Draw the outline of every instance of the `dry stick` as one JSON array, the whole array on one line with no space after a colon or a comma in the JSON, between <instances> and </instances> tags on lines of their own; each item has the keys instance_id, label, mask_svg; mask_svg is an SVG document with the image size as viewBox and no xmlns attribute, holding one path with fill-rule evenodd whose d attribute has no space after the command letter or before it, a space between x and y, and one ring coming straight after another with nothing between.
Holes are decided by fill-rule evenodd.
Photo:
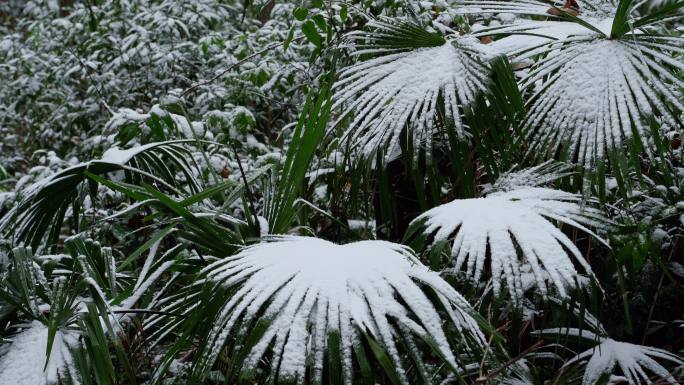
<instances>
[{"instance_id":1,"label":"dry stick","mask_svg":"<svg viewBox=\"0 0 684 385\"><path fill-rule=\"evenodd\" d=\"M665 274L665 266L663 266L659 282L652 300L644 330L644 335L643 333L641 344L644 345L648 334L649 327L661 289L664 282ZM677 241L675 241L667 258L666 262L670 261L677 246Z\"/></svg>"},{"instance_id":2,"label":"dry stick","mask_svg":"<svg viewBox=\"0 0 684 385\"><path fill-rule=\"evenodd\" d=\"M238 154L236 146L233 144L231 144L239 169L242 178L245 185L245 189L247 197L248 197L249 205L250 206L254 216L255 224L259 232L261 232L261 228L255 206L253 196L251 190L249 186L248 180L242 166L242 164Z\"/></svg>"},{"instance_id":3,"label":"dry stick","mask_svg":"<svg viewBox=\"0 0 684 385\"><path fill-rule=\"evenodd\" d=\"M238 66L262 54L285 44L285 40L284 42L275 43L269 46L260 51L254 53L231 65L227 68L215 76L209 79L191 86L182 92L180 96L184 96L189 93L194 91L198 88L202 86L206 85L220 78L233 69ZM293 39L292 42L300 40L306 36L300 36Z\"/></svg>"},{"instance_id":4,"label":"dry stick","mask_svg":"<svg viewBox=\"0 0 684 385\"><path fill-rule=\"evenodd\" d=\"M486 383L490 379L496 376L508 367L519 360L532 351L536 350L544 344L544 341L539 341L528 348L493 371L488 373L485 377L481 377L475 380L475 384Z\"/></svg>"}]
</instances>

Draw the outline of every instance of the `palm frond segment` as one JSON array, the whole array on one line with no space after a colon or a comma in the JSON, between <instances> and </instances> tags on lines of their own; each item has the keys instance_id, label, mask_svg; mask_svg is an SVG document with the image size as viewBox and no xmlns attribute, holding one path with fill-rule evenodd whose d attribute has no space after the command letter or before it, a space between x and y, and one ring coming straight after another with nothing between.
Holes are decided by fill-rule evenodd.
<instances>
[{"instance_id":1,"label":"palm frond segment","mask_svg":"<svg viewBox=\"0 0 684 385\"><path fill-rule=\"evenodd\" d=\"M572 37L591 36L589 37L609 36L613 23L613 18L599 19L593 19L585 18L586 23L594 28L589 28L585 25L571 21L547 20L529 20L525 19L508 24L478 30L474 35L479 37L488 36L501 37L491 43L490 47L496 52L508 55L515 60L522 60L540 53L548 52L547 45L556 41L560 41Z\"/></svg>"},{"instance_id":2,"label":"palm frond segment","mask_svg":"<svg viewBox=\"0 0 684 385\"><path fill-rule=\"evenodd\" d=\"M683 366L684 361L671 353L661 349L617 341L610 338L602 338L600 344L580 354L566 363L567 366L590 357L587 363L581 385L589 385L597 383L604 373L611 373L617 365L622 373L622 377L631 385L638 385L644 383L651 383L652 376L648 375L647 371L651 372L657 378L665 383L674 385L679 383L665 367L658 363L655 359L661 359Z\"/></svg>"},{"instance_id":3,"label":"palm frond segment","mask_svg":"<svg viewBox=\"0 0 684 385\"><path fill-rule=\"evenodd\" d=\"M567 163L551 161L547 161L538 165L520 170L509 171L502 174L491 184L482 185L484 194L490 194L496 192L506 192L528 187L537 187L549 184L549 183L573 174L573 166Z\"/></svg>"},{"instance_id":4,"label":"palm frond segment","mask_svg":"<svg viewBox=\"0 0 684 385\"><path fill-rule=\"evenodd\" d=\"M345 130L344 137L366 156L374 155L379 149L389 149L388 154L399 148L402 131L407 130L407 143L417 149L425 149L429 154L434 135L439 134L435 119L439 108L443 107L446 115L453 123L456 133L461 136L465 135L459 108L472 102L479 93L485 90L488 76L488 68L481 63L481 53L475 39L464 37L449 37L445 39L426 32L421 33L413 32L420 27L407 23L400 23L395 26L386 22L375 22L371 31L352 35L352 40L358 44L357 55L374 55L340 71L340 79L335 86L336 92L335 108L347 105L339 122L353 112L353 117ZM417 37L406 40L409 33L415 33Z\"/></svg>"},{"instance_id":5,"label":"palm frond segment","mask_svg":"<svg viewBox=\"0 0 684 385\"><path fill-rule=\"evenodd\" d=\"M399 350L400 340L407 341L408 350L416 354L414 337L427 342L449 367L456 368L456 360L442 325L444 321L454 326L464 338L478 345L483 343L483 337L474 318L470 315L471 309L463 297L436 274L420 263L407 247L383 241L365 241L343 245L337 245L317 238L299 237L281 237L245 249L236 255L214 263L205 269L208 281L231 289L234 293L221 309L209 334L206 348L200 361L200 368L210 368L229 336L236 341L233 346L238 357L245 357L242 373L252 372L266 354L271 352L270 373L273 378L302 380L309 369L313 382L320 381L324 364L324 354L339 350L340 365L345 384L352 382L352 361L357 347L364 342L367 333L380 345L395 368L397 376L405 384L406 378ZM243 330L253 330L253 325L267 320L267 326L252 345L243 340ZM436 295L436 304L427 298L424 287ZM448 319L442 320L435 307L443 308ZM337 349L330 338L331 334L339 338Z\"/></svg>"},{"instance_id":6,"label":"palm frond segment","mask_svg":"<svg viewBox=\"0 0 684 385\"><path fill-rule=\"evenodd\" d=\"M466 14L481 14L487 12L501 12L532 16L551 16L550 20L516 19L510 24L479 30L476 35L507 35L491 44L495 50L511 55L517 60L536 60L535 65L521 82L521 88L531 93L528 105L527 138L532 144L530 151L550 157L560 156L590 167L607 157L608 151L621 150L625 142L635 140L645 143L653 133L645 122L653 116L670 126L679 127L677 116L684 106L683 82L676 74L684 70L683 52L684 39L670 34L662 35L661 24L682 15L678 12L684 5L681 1L659 10L645 14L638 12L633 1L565 2L562 8L534 0L494 1L465 1L460 12ZM573 3L573 13L566 7ZM562 20L552 20L560 14Z\"/></svg>"},{"instance_id":7,"label":"palm frond segment","mask_svg":"<svg viewBox=\"0 0 684 385\"><path fill-rule=\"evenodd\" d=\"M0 233L11 233L15 244L27 244L37 248L46 237L48 246L56 239L63 224L65 215L70 205L83 193L81 187L86 178L85 173L104 174L119 170L124 170L140 176L148 177L173 190L177 175L182 175L187 182L186 186L192 191L198 190L199 183L195 178L194 163L183 143L196 141L188 140L156 142L125 150L115 147L106 151L101 158L83 162L58 172L28 187L20 193L20 201L0 219Z\"/></svg>"},{"instance_id":8,"label":"palm frond segment","mask_svg":"<svg viewBox=\"0 0 684 385\"><path fill-rule=\"evenodd\" d=\"M550 1L526 0L515 0L511 1L499 0L465 0L457 2L458 6L454 9L456 13L465 14L477 14L508 13L520 15L554 17L562 17L564 12L572 13L571 15L581 15L585 17L600 18L611 17L615 14L616 10L615 4L610 0L600 0L596 1L576 0L572 6L566 6L574 2L559 0Z\"/></svg>"}]
</instances>

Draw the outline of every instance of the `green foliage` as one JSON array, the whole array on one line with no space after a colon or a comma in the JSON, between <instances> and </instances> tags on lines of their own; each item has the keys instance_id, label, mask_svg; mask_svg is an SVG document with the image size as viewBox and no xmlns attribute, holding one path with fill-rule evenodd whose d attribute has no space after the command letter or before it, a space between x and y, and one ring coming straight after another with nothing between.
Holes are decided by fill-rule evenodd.
<instances>
[{"instance_id":1,"label":"green foliage","mask_svg":"<svg viewBox=\"0 0 684 385\"><path fill-rule=\"evenodd\" d=\"M332 105L331 82L335 77L336 53L331 60L333 68L322 82L320 89L310 91L302 110L299 120L294 129L283 166L279 174L277 185L273 194L268 199L265 210L270 226L269 231L273 234L281 234L287 232L295 215L296 200L299 196L305 182L306 174L315 155L319 144L325 133L329 118Z\"/></svg>"},{"instance_id":2,"label":"green foliage","mask_svg":"<svg viewBox=\"0 0 684 385\"><path fill-rule=\"evenodd\" d=\"M58 372L57 385L272 383L323 384L567 384L632 383L672 383L681 380L684 273L684 135L682 131L682 1L549 2L536 0L440 2L237 2L213 0L8 1L0 5L0 245L0 383L13 374L10 356L32 332L46 333L36 345L51 361L35 367L37 379ZM272 265L240 264L246 253L290 234L323 238L351 250L354 241L377 240L385 247L403 248L416 271L433 274L434 282L411 277L415 292L402 281L356 282L337 293L341 299L364 293L351 315L324 304L308 284L320 276L388 272L393 265L360 272L354 266L326 265L303 279L300 274L255 282L258 272ZM318 340L297 377L280 376L282 359L295 351L265 338L288 338L295 324L304 325L301 352ZM473 221L439 232L446 222L427 228L422 214L457 201L465 207L443 221L471 213ZM459 297L485 339L463 332L463 317L443 300L446 291ZM516 191L509 203L529 210L470 210L475 204ZM473 234L472 251L483 259L474 280L475 263L465 259L463 231ZM427 307L450 348L425 331ZM506 255L490 234L510 222L501 232L512 239ZM303 247L271 263L291 267L290 261L315 250ZM516 300L494 282L516 275ZM632 56L616 64L606 52L617 44ZM543 206L546 228L523 226ZM582 131L591 117L608 124L603 132ZM596 84L609 84L607 96L589 105ZM559 268L558 254L571 252L576 264ZM559 247L556 254L541 246L544 233ZM554 268L574 284L555 287ZM581 72L566 66L589 56ZM578 130L566 138L555 134L563 128ZM542 192L565 198L551 204ZM538 118L561 105L551 120ZM332 324L315 331L321 316ZM537 266L532 254L549 257ZM339 319L353 319L352 332ZM423 295L429 307L414 306ZM331 256L323 252L310 266ZM249 355L260 344L261 356ZM343 255L349 261L362 252Z\"/></svg>"}]
</instances>

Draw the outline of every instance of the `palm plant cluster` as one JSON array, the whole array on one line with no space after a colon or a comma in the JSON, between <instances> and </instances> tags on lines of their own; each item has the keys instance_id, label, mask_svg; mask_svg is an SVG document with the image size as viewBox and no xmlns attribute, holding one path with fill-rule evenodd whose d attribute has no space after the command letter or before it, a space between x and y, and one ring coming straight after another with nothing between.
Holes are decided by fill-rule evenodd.
<instances>
[{"instance_id":1,"label":"palm plant cluster","mask_svg":"<svg viewBox=\"0 0 684 385\"><path fill-rule=\"evenodd\" d=\"M0 384L32 385L195 384L676 384L684 381L684 147L682 143L684 111L684 2L679 0L520 0L380 1L88 0L11 0L0 3L0 336Z\"/></svg>"}]
</instances>

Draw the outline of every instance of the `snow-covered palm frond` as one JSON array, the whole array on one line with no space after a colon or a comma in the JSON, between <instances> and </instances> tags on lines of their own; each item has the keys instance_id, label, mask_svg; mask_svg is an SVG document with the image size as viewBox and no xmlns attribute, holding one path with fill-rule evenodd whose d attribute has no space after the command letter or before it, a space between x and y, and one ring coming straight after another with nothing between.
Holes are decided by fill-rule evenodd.
<instances>
[{"instance_id":1,"label":"snow-covered palm frond","mask_svg":"<svg viewBox=\"0 0 684 385\"><path fill-rule=\"evenodd\" d=\"M458 271L463 268L476 280L480 279L488 256L495 292L501 292L501 281L505 281L510 294L518 300L523 296L523 276L531 272L539 289L546 294L546 280L550 281L561 296L566 296L566 287L576 287L578 273L573 264L572 259L576 260L587 273L591 274L590 267L572 241L550 221L554 220L575 227L593 235L587 226L601 226L604 220L597 209L581 206L582 197L576 194L540 187L520 187L507 191L496 192L480 198L455 200L427 211L413 221L412 228L421 227L425 236L433 236L434 242L452 241L452 254L455 259L455 267Z\"/></svg>"},{"instance_id":2,"label":"snow-covered palm frond","mask_svg":"<svg viewBox=\"0 0 684 385\"><path fill-rule=\"evenodd\" d=\"M566 366L584 360L588 357L591 357L586 365L582 385L594 385L603 374L612 372L617 365L630 385L638 385L644 383L651 384L653 382L647 372L651 372L658 379L668 384L679 384L666 368L659 364L655 359L667 360L680 365L684 364L680 358L662 349L616 341L609 338L602 338L601 343L595 347L580 354L575 358L567 362Z\"/></svg>"},{"instance_id":3,"label":"snow-covered palm frond","mask_svg":"<svg viewBox=\"0 0 684 385\"><path fill-rule=\"evenodd\" d=\"M679 365L683 365L684 361L679 357L667 351L652 347L617 341L605 336L597 335L586 330L571 328L543 329L537 334L544 334L574 336L599 343L595 346L581 353L565 363L565 367L576 364L586 365L583 378L582 385L595 385L605 374L615 374L616 365L620 370L622 379L631 385L649 384L654 383L654 378L656 383L678 384L679 383L665 367L658 363L656 359L664 360Z\"/></svg>"},{"instance_id":4,"label":"snow-covered palm frond","mask_svg":"<svg viewBox=\"0 0 684 385\"><path fill-rule=\"evenodd\" d=\"M16 385L51 385L59 382L76 384L80 384L80 377L74 365L71 349L78 347L78 333L61 328L56 331L50 351L48 353L48 327L37 321L33 321L27 328L13 336L8 352L0 357L0 383Z\"/></svg>"},{"instance_id":5,"label":"snow-covered palm frond","mask_svg":"<svg viewBox=\"0 0 684 385\"><path fill-rule=\"evenodd\" d=\"M435 121L437 111L442 103L447 119L453 121L457 135L463 136L465 132L460 117L460 107L470 103L485 89L488 77L488 68L481 63L481 51L477 48L473 38L451 36L444 38L411 23L385 19L370 22L371 31L350 34L350 39L357 44L354 55L372 55L372 57L344 69L340 72L340 79L336 85L336 107L347 104L343 119L350 113L355 113L343 136L367 156L381 149L397 150L402 131L407 129L408 139L416 150L423 149L430 154L433 137L439 133Z\"/></svg>"},{"instance_id":6,"label":"snow-covered palm frond","mask_svg":"<svg viewBox=\"0 0 684 385\"><path fill-rule=\"evenodd\" d=\"M524 52L528 58L546 50L543 46L557 40L562 40L572 36L587 36L602 35L609 37L617 7L610 1L588 2L584 1L547 3L534 0L530 1L518 0L516 1L467 1L462 8L456 10L457 14L471 15L489 14L493 12L503 15L504 25L496 24L490 27L478 28L474 36L494 36L499 37L489 45L495 52L504 53L515 58ZM539 16L545 16L547 19L540 19Z\"/></svg>"},{"instance_id":7,"label":"snow-covered palm frond","mask_svg":"<svg viewBox=\"0 0 684 385\"><path fill-rule=\"evenodd\" d=\"M16 313L17 318L34 320L29 328L17 334L10 346L0 346L0 356L5 347L9 351L0 361L0 384L52 384L58 382L63 385L80 383L80 376L89 376L92 370L104 371L112 379L116 377L109 353L108 339L116 344L119 334L130 321L134 306L150 293L152 287L167 270L177 263L175 258L180 247L176 246L161 256L156 256L161 238L149 246L150 251L139 273L124 268L128 263L117 264L111 250L90 239L70 237L64 243L66 254L34 256L28 247L13 248L11 268L0 280L0 312L2 317ZM36 351L45 357L46 347L50 348L48 365L44 373L40 372L46 364L36 361ZM31 371L26 365L11 363L28 358L32 363ZM90 356L87 360L83 360L83 354Z\"/></svg>"},{"instance_id":8,"label":"snow-covered palm frond","mask_svg":"<svg viewBox=\"0 0 684 385\"><path fill-rule=\"evenodd\" d=\"M546 45L555 41L578 36L595 36L598 32L577 22L553 20L534 20L522 19L508 25L497 26L478 30L474 35L478 37L489 36L505 36L492 42L490 48L499 53L505 54L523 61L534 54L546 51ZM597 19L584 17L585 21L603 33L609 34L613 22L612 18Z\"/></svg>"},{"instance_id":9,"label":"snow-covered palm frond","mask_svg":"<svg viewBox=\"0 0 684 385\"><path fill-rule=\"evenodd\" d=\"M436 274L420 263L407 247L383 241L365 241L343 245L337 245L317 238L299 237L281 237L245 249L236 255L216 262L206 268L207 281L228 289L233 293L218 313L199 362L199 370L205 370L210 367L229 338L234 341L235 357L245 357L241 372L251 373L267 355L271 357L268 372L273 379L302 381L306 377L320 382L326 361L338 357L344 383L352 384L354 355L362 366L366 359L356 354L368 335L384 350L387 358L395 368L397 378L403 383L407 382L399 346L409 351L412 357L421 356L417 345L423 340L451 368L458 366L452 349L472 349L483 343L483 337L465 299ZM452 347L443 328L444 321L458 330L462 346ZM255 327L262 328L256 340L250 343L245 340ZM421 374L428 370L419 359L416 364ZM428 299L425 289L434 295L434 302ZM445 320L437 311L437 307L445 312ZM264 322L268 325L256 327Z\"/></svg>"},{"instance_id":10,"label":"snow-covered palm frond","mask_svg":"<svg viewBox=\"0 0 684 385\"><path fill-rule=\"evenodd\" d=\"M531 98L528 117L529 137L535 150L550 147L553 151L565 146L573 158L588 166L596 159L605 158L606 150L622 148L622 141L633 137L646 138L650 136L650 128L644 121L644 117L657 115L673 126L677 125L675 116L669 111L671 107L684 111L681 90L684 83L672 74L672 69L684 70L684 62L672 57L671 53L684 53L682 46L684 39L634 34L624 39L603 39L587 38L549 44L548 49L557 51L538 62L536 66L522 82L522 87L529 89L538 84L535 95Z\"/></svg>"},{"instance_id":11,"label":"snow-covered palm frond","mask_svg":"<svg viewBox=\"0 0 684 385\"><path fill-rule=\"evenodd\" d=\"M150 244L148 254L143 263L140 271L133 272L136 281L129 283L124 280L117 280L117 276L129 276L130 272L117 271L123 264L118 266L109 248L102 248L98 243L91 240L72 237L65 242L66 248L74 261L74 266L83 280L92 290L93 297L101 301L107 311L108 324L111 328L110 333L115 335L126 325L131 321L133 309L144 296L150 294L152 288L162 275L178 262L175 259L183 245L177 245L161 255L158 255L159 245L166 235L163 231L161 236Z\"/></svg>"},{"instance_id":12,"label":"snow-covered palm frond","mask_svg":"<svg viewBox=\"0 0 684 385\"><path fill-rule=\"evenodd\" d=\"M527 137L532 143L531 150L554 155L559 148L567 152L570 157L587 166L606 157L606 151L622 148L624 140L649 138L652 132L644 120L655 115L671 126L677 126L675 110L682 111L684 107L682 91L684 84L674 73L684 70L683 52L684 38L669 35L661 35L657 25L668 20L683 6L681 2L665 10L643 15L637 14L631 1L623 0L618 2L578 3L577 15L569 15L566 8L551 8L566 21L521 20L509 25L482 30L478 34L512 34L493 43L494 48L512 55L519 61L541 57L521 83L521 88L533 92L528 104ZM538 1L517 0L508 2L494 1L468 1L462 13L501 12L532 15L548 13L549 5Z\"/></svg>"}]
</instances>

